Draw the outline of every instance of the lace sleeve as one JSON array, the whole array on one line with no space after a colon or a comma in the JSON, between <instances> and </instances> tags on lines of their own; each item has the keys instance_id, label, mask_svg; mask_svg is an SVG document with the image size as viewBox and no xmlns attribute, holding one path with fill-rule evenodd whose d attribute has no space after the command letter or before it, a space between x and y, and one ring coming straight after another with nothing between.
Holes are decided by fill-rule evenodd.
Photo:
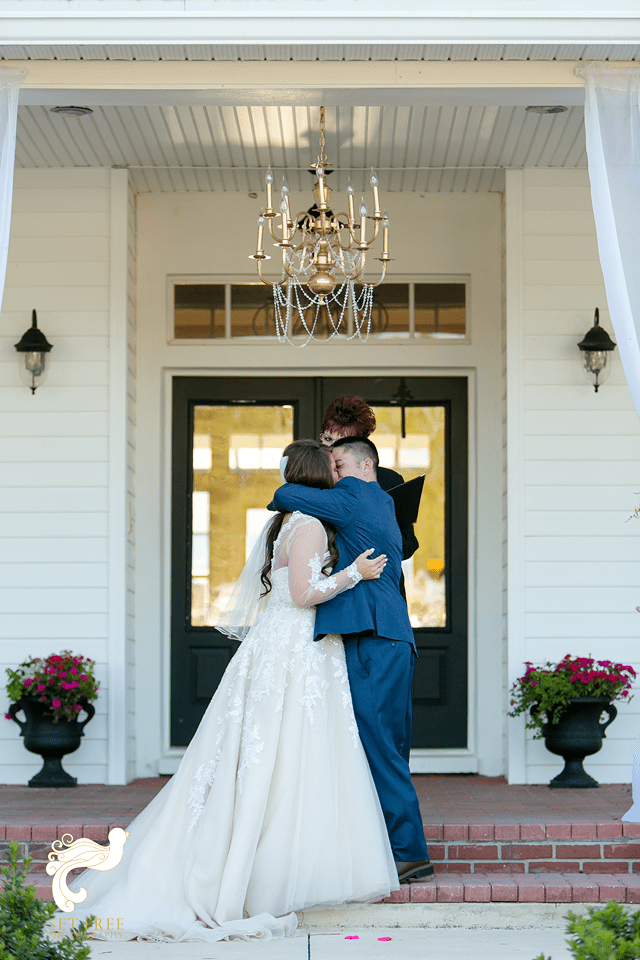
<instances>
[{"instance_id":1,"label":"lace sleeve","mask_svg":"<svg viewBox=\"0 0 640 960\"><path fill-rule=\"evenodd\" d=\"M288 556L289 584L290 592L295 604L302 609L325 602L340 593L354 586L363 578L356 568L355 562L345 569L329 577L322 573L327 545L326 531L319 521L310 519L306 523L298 525L289 543Z\"/></svg>"}]
</instances>

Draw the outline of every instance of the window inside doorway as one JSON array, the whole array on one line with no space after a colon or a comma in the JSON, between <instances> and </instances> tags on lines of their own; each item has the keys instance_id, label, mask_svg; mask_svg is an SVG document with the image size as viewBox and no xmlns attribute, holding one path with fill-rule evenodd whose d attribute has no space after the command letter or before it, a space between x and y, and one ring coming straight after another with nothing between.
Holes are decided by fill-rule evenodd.
<instances>
[{"instance_id":1,"label":"window inside doorway","mask_svg":"<svg viewBox=\"0 0 640 960\"><path fill-rule=\"evenodd\" d=\"M272 289L261 283L217 283L202 279L170 277L171 317L171 342L215 341L234 341L245 338L275 339L275 321ZM401 282L387 281L375 289L370 342L382 340L423 340L468 341L468 282L465 277ZM304 333L299 319L294 316L292 336ZM317 329L319 340L331 332ZM352 333L352 319L349 318L348 333Z\"/></svg>"}]
</instances>

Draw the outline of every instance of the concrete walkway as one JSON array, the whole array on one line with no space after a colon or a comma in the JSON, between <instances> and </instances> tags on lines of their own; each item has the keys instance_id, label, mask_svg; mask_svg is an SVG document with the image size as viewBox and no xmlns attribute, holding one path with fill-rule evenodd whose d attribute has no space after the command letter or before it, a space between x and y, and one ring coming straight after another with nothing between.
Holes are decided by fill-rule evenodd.
<instances>
[{"instance_id":1,"label":"concrete walkway","mask_svg":"<svg viewBox=\"0 0 640 960\"><path fill-rule=\"evenodd\" d=\"M542 953L553 960L569 960L570 955L563 931L546 929L523 930L415 929L378 929L356 933L316 934L269 942L225 942L214 944L192 943L174 944L91 942L91 960L423 960L504 960L534 960Z\"/></svg>"}]
</instances>

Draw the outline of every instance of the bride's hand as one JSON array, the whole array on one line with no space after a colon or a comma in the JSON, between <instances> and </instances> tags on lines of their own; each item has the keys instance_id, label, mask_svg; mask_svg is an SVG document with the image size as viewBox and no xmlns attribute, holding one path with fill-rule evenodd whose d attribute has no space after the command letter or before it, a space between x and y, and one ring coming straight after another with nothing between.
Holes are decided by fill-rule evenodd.
<instances>
[{"instance_id":1,"label":"bride's hand","mask_svg":"<svg viewBox=\"0 0 640 960\"><path fill-rule=\"evenodd\" d=\"M381 575L387 560L386 555L381 555L373 559L369 559L370 555L374 552L374 548L370 548L362 553L355 561L356 567L364 580L378 579Z\"/></svg>"}]
</instances>

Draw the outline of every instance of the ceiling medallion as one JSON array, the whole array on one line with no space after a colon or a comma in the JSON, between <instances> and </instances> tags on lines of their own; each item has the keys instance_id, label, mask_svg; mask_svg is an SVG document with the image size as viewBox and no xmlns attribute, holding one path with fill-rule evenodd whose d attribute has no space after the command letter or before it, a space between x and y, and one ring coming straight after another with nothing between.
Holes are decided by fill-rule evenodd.
<instances>
[{"instance_id":1,"label":"ceiling medallion","mask_svg":"<svg viewBox=\"0 0 640 960\"><path fill-rule=\"evenodd\" d=\"M373 213L369 214L363 197L356 219L353 183L349 179L347 189L348 212L334 213L329 206L332 191L325 181L331 171L325 151L325 108L320 107L320 148L313 172L317 178L313 191L315 202L310 209L291 216L288 184L283 176L279 212L273 208L273 174L270 166L266 174L266 207L259 216L256 252L250 258L256 261L258 274L263 283L273 287L276 331L279 342L290 342L295 328L301 323L307 339L296 346L304 346L312 340L327 341L336 336L349 340L356 338L366 342L370 332L374 288L384 281L389 255L389 217L380 210L378 180L372 167L370 181L373 192ZM280 279L274 282L262 276L262 261L271 259L263 250L265 220L274 245L282 250L282 270ZM376 283L368 283L364 278L367 254L380 233L380 226L382 231L381 274ZM353 319L353 332L349 334L349 312Z\"/></svg>"}]
</instances>

